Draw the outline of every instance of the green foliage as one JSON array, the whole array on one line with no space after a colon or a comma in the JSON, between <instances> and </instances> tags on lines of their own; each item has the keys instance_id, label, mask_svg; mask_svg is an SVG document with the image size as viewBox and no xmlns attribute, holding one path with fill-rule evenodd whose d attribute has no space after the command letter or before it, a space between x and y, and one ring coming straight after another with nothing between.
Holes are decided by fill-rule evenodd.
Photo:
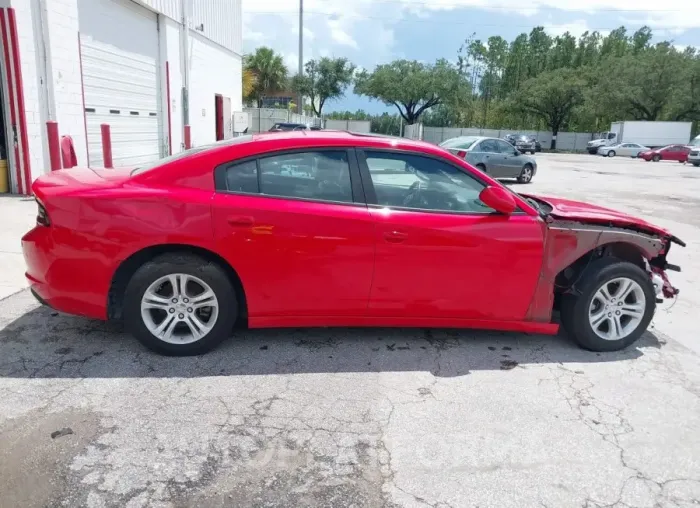
<instances>
[{"instance_id":1,"label":"green foliage","mask_svg":"<svg viewBox=\"0 0 700 508\"><path fill-rule=\"evenodd\" d=\"M357 75L354 93L379 100L388 105L394 105L407 124L414 124L424 112L433 107L470 94L470 89L467 81L457 68L444 59L440 59L434 64L425 64L417 61L399 60L379 66L372 72L363 71Z\"/></svg>"},{"instance_id":2,"label":"green foliage","mask_svg":"<svg viewBox=\"0 0 700 508\"><path fill-rule=\"evenodd\" d=\"M251 99L256 101L259 108L262 104L262 98L275 92L282 90L288 86L287 69L284 64L282 56L274 52L271 48L263 47L258 47L253 54L244 56L243 69L250 71L255 77L251 93L247 96Z\"/></svg>"},{"instance_id":3,"label":"green foliage","mask_svg":"<svg viewBox=\"0 0 700 508\"><path fill-rule=\"evenodd\" d=\"M551 131L555 135L568 123L575 108L583 103L585 82L574 69L561 68L556 70L545 72L525 82L512 99L511 104L513 109L534 115L544 120ZM552 148L556 148L553 140Z\"/></svg>"},{"instance_id":4,"label":"green foliage","mask_svg":"<svg viewBox=\"0 0 700 508\"><path fill-rule=\"evenodd\" d=\"M347 88L352 82L355 66L345 58L332 58L324 57L319 60L311 60L305 64L305 74L301 76L297 75L292 79L292 89L302 95L310 98L313 111L317 116L321 115L325 103L329 100L342 98Z\"/></svg>"}]
</instances>

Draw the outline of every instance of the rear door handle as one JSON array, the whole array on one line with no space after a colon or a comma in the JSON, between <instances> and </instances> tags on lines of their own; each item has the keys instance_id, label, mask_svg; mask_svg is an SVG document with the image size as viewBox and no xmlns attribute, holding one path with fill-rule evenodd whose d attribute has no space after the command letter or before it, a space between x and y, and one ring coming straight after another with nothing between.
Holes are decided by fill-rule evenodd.
<instances>
[{"instance_id":1,"label":"rear door handle","mask_svg":"<svg viewBox=\"0 0 700 508\"><path fill-rule=\"evenodd\" d=\"M235 216L227 218L227 222L232 226L239 227L249 227L254 225L254 218L250 216Z\"/></svg>"},{"instance_id":2,"label":"rear door handle","mask_svg":"<svg viewBox=\"0 0 700 508\"><path fill-rule=\"evenodd\" d=\"M404 241L409 237L406 233L399 231L391 231L386 233L385 231L384 236L387 241L393 243L399 243Z\"/></svg>"}]
</instances>

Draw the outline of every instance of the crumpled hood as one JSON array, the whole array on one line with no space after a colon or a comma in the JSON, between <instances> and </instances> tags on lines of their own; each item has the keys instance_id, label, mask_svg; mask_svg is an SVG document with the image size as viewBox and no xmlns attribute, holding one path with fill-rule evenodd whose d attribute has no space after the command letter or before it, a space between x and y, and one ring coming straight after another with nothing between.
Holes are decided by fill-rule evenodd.
<instances>
[{"instance_id":1,"label":"crumpled hood","mask_svg":"<svg viewBox=\"0 0 700 508\"><path fill-rule=\"evenodd\" d=\"M674 240L676 243L685 244L672 235L669 231L665 229L650 223L640 218L618 211L582 202L559 198L535 195L528 195L534 198L544 201L550 205L553 209L551 213L552 217L568 220L578 220L584 222L588 222L602 224L611 224L619 226L634 226L640 230L644 231Z\"/></svg>"}]
</instances>

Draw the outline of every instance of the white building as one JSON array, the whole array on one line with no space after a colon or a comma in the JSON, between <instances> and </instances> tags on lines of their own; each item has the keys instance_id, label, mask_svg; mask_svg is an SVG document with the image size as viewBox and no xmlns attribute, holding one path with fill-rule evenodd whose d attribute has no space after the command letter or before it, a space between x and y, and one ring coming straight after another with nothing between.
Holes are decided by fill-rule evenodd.
<instances>
[{"instance_id":1,"label":"white building","mask_svg":"<svg viewBox=\"0 0 700 508\"><path fill-rule=\"evenodd\" d=\"M114 166L134 166L183 150L187 102L192 146L214 141L230 124L231 111L241 111L242 33L241 0L0 0L0 29L2 44L0 55L0 133L1 157L8 160L11 191L27 194L30 182L51 169L45 123L56 120L61 135L71 135L79 166L103 166L100 124L110 124Z\"/></svg>"}]
</instances>

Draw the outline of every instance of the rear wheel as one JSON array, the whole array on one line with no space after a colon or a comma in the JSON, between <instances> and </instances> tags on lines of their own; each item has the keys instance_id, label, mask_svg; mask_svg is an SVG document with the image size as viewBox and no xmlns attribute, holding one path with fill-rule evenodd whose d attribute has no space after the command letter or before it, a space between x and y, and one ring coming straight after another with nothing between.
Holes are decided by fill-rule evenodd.
<instances>
[{"instance_id":1,"label":"rear wheel","mask_svg":"<svg viewBox=\"0 0 700 508\"><path fill-rule=\"evenodd\" d=\"M161 354L181 356L201 354L212 349L229 336L237 316L237 300L235 291L226 273L216 264L196 256L184 254L166 254L156 258L140 267L129 282L124 296L124 309L125 323L130 332L148 348Z\"/></svg>"},{"instance_id":2,"label":"rear wheel","mask_svg":"<svg viewBox=\"0 0 700 508\"><path fill-rule=\"evenodd\" d=\"M533 168L531 164L525 164L522 169L520 174L517 179L518 182L524 184L528 183L532 180L533 174Z\"/></svg>"},{"instance_id":3,"label":"rear wheel","mask_svg":"<svg viewBox=\"0 0 700 508\"><path fill-rule=\"evenodd\" d=\"M615 258L607 257L592 262L584 274L581 282L577 284L577 295L568 294L562 299L561 310L562 325L569 335L583 348L600 352L620 350L635 342L646 330L654 314L656 302L654 287L648 274L637 265Z\"/></svg>"},{"instance_id":4,"label":"rear wheel","mask_svg":"<svg viewBox=\"0 0 700 508\"><path fill-rule=\"evenodd\" d=\"M476 164L475 168L476 167L479 170L485 173L487 172L484 164Z\"/></svg>"}]
</instances>

